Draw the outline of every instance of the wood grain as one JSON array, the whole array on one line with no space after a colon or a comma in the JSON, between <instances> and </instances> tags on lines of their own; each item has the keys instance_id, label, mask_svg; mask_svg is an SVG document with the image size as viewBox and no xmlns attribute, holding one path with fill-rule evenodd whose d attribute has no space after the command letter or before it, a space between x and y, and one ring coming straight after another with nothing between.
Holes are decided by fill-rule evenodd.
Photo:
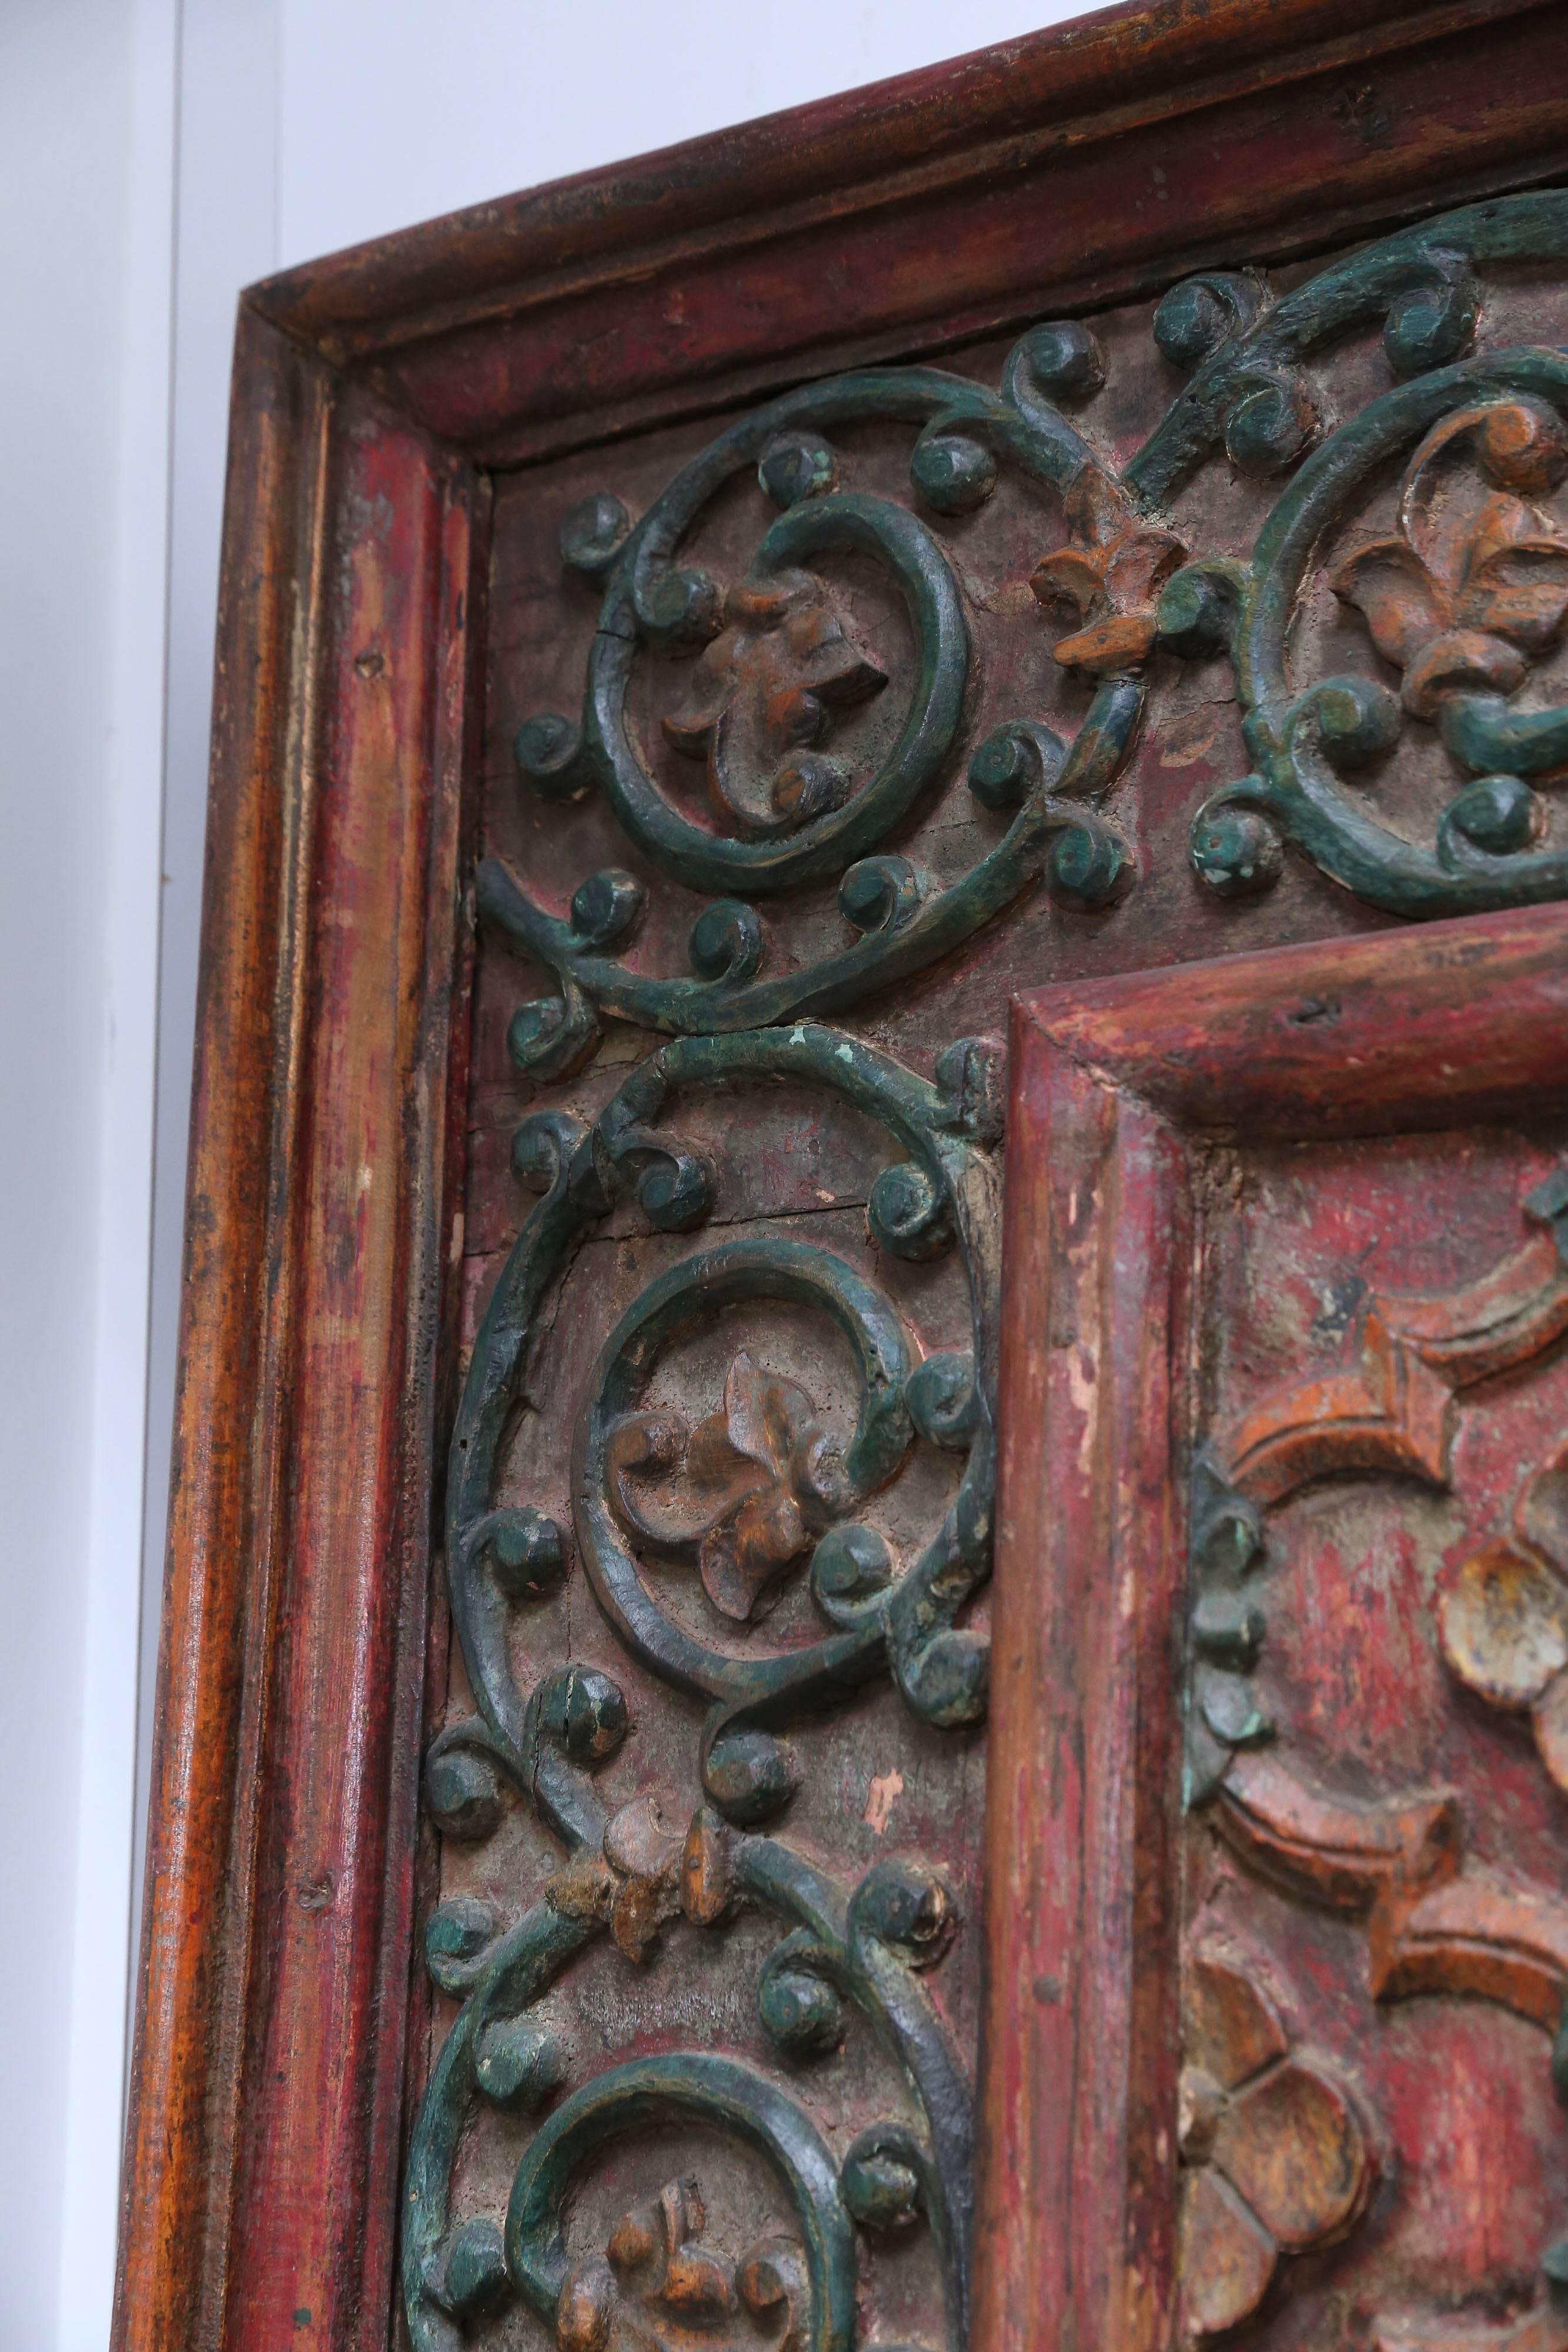
<instances>
[{"instance_id":1,"label":"wood grain","mask_svg":"<svg viewBox=\"0 0 1568 2352\"><path fill-rule=\"evenodd\" d=\"M473 479L360 394L340 394L262 321L242 327L208 872L182 1363L142 1999L138 2028L116 2341L121 2347L381 2340L390 2308L393 2173L402 2074L438 1328L448 1276L450 1081L458 956L460 756L471 675L463 612L471 596Z\"/></svg>"}]
</instances>

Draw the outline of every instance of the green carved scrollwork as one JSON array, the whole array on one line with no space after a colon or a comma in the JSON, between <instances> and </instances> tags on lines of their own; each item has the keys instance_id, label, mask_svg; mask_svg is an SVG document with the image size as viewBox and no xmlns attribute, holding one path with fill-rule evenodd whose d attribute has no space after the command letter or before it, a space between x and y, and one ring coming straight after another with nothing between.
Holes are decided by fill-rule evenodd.
<instances>
[{"instance_id":1,"label":"green carved scrollwork","mask_svg":"<svg viewBox=\"0 0 1568 2352\"><path fill-rule=\"evenodd\" d=\"M1462 359L1480 315L1479 266L1559 260L1568 252L1568 196L1552 191L1471 207L1359 253L1228 334L1130 470L1150 490L1197 461L1215 433L1243 429L1249 401L1265 403L1272 463L1287 463L1316 438L1320 422L1295 365L1304 352L1382 315L1388 359L1400 383L1314 448L1266 521L1249 563L1198 562L1173 577L1161 598L1160 638L1178 654L1230 651L1254 772L1210 796L1192 822L1192 861L1202 880L1227 897L1270 887L1289 840L1365 902L1406 917L1446 916L1556 898L1568 889L1568 851L1539 845L1548 813L1531 780L1558 771L1568 750L1568 709L1523 708L1514 699L1557 638L1568 604L1568 546L1531 502L1558 482L1568 461L1564 362L1555 350L1521 348ZM1323 541L1364 505L1390 462L1408 457L1396 535L1354 551L1332 584L1367 621L1376 650L1404 673L1400 693L1364 674L1291 684L1290 632ZM1402 736L1406 715L1433 727L1460 775L1427 848L1379 821L1372 809L1379 766Z\"/></svg>"},{"instance_id":2,"label":"green carved scrollwork","mask_svg":"<svg viewBox=\"0 0 1568 2352\"><path fill-rule=\"evenodd\" d=\"M974 2153L969 2084L926 1980L955 1932L952 1896L935 1871L893 1855L850 1887L775 1832L800 1775L790 1734L884 1675L922 1722L956 1728L984 1715L988 1648L967 1612L989 1570L994 1507L999 1251L1000 1049L960 1040L925 1077L820 1020L944 957L1042 881L1057 906L1109 909L1134 878L1129 845L1103 809L1132 753L1151 677L1170 659L1228 658L1254 772L1208 796L1191 824L1197 877L1227 897L1271 885L1291 845L1368 903L1409 917L1518 903L1568 893L1568 854L1545 843L1545 786L1568 764L1568 713L1531 695L1568 615L1568 541L1540 503L1568 469L1568 359L1547 348L1481 352L1486 276L1568 254L1568 197L1554 191L1479 205L1377 242L1273 301L1260 275L1218 269L1171 289L1155 312L1155 342L1189 378L1144 446L1118 464L1067 415L1101 388L1104 359L1082 326L1040 326L1014 346L997 391L929 367L870 369L792 391L723 432L636 520L607 492L565 518L562 558L602 592L580 719L538 713L518 733L517 765L546 799L599 792L645 866L705 894L683 976L644 971L628 958L646 885L615 866L585 877L564 911L541 905L498 857L478 868L481 921L552 972L560 992L514 1015L507 1045L519 1067L548 1079L586 1061L611 1014L663 1035L591 1122L547 1108L517 1129L513 1168L538 1193L488 1301L455 1416L446 1493L447 1585L475 1712L445 1726L425 1755L425 1805L448 1838L484 1841L520 1800L559 1846L559 1864L514 1918L490 1901L449 1897L426 1923L427 1969L459 2010L438 2051L411 2140L402 2244L404 2298L415 2352L454 2352L490 2314L521 2307L568 2352L668 2351L697 2325L712 2338L850 2352L862 2241L919 2221L940 2263L949 2352L966 2341ZM498 1497L502 1453L536 1347L578 1248L628 1198L657 1233L694 1235L713 1215L720 1172L667 1123L694 1092L780 1079L823 1093L874 1122L895 1148L867 1199L869 1235L885 1259L956 1254L967 1290L969 1344L927 1354L893 1286L815 1241L718 1234L656 1274L605 1338L575 1416L570 1526ZM706 1934L743 1907L768 1912L782 1930L754 1984L768 2064L708 2049L637 2055L587 2072L541 2002L596 1941L642 1960L667 1928ZM1053 657L1092 687L1071 743L1028 712L970 739L978 617L929 518L977 509L1009 467L1054 492L1067 535L1032 571L1035 595L1077 610ZM1270 1733L1251 1685L1261 1634L1258 1512L1204 1461L1195 1486L1187 1792L1202 1802L1237 1749ZM629 1733L627 1700L606 1673L568 1663L523 1688L511 1658L515 1617L559 1587L576 1564L621 1648L695 1710L694 1793L675 1831L647 1795L609 1811L594 1779ZM700 2184L674 2180L592 2249L569 2248L574 2184L608 2143L693 2119L756 2151L777 2181L789 2225L733 2260L709 2246ZM690 1420L660 1405L660 1362L694 1328L779 1307L831 1327L853 1370L838 1415L740 1348L716 1407ZM1290 476L1246 561L1187 553L1167 509L1199 467L1218 455L1243 473ZM893 2111L831 2147L789 2070L831 2063L854 2012L893 2064ZM879 566L906 612L915 663L902 684L888 677L836 607L820 560L848 550ZM636 663L660 652L691 656L664 734L706 782L703 818L660 788L627 715ZM940 882L897 846L924 809L959 779L1005 829L965 875ZM722 585L690 562L686 545L715 496L748 471L775 511L742 578ZM463 2138L486 2110L537 2116L504 2215L458 2211ZM911 507L842 487L834 430L874 419L913 428ZM836 883L844 943L799 970L772 966L760 901ZM1332 586L1385 668L1313 679L1296 624L1333 543ZM938 1524L898 1558L876 1503L924 1445L961 1461ZM1375 814L1382 766L1397 742L1455 769L1424 843ZM1392 386L1333 431L1322 374L1337 344L1380 325ZM887 697L881 757L859 776L834 744L843 715ZM800 1573L812 1618L775 1649L757 1628L781 1583ZM1355 520L1403 465L1395 527L1356 543ZM671 1601L672 1578L695 1573L720 1621L706 1633Z\"/></svg>"},{"instance_id":3,"label":"green carved scrollwork","mask_svg":"<svg viewBox=\"0 0 1568 2352\"><path fill-rule=\"evenodd\" d=\"M657 1228L687 1232L708 1214L715 1178L700 1157L657 1128L670 1097L688 1087L789 1076L829 1090L878 1120L907 1155L876 1178L866 1212L873 1236L896 1257L919 1258L956 1246L968 1286L974 1344L965 1355L919 1359L886 1295L825 1249L785 1239L738 1239L680 1262L633 1303L604 1345L580 1421L573 1472L577 1538L591 1585L619 1636L666 1683L711 1702L703 1743L703 1780L715 1802L739 1819L764 1816L788 1796L795 1769L773 1727L833 1702L886 1668L915 1712L940 1726L971 1722L984 1710L986 1644L957 1622L989 1566L995 1471L995 1380L999 1263L998 1175L989 1145L999 1136L998 1048L968 1040L947 1050L929 1082L846 1034L810 1022L790 1028L672 1042L635 1069L590 1128L558 1112L524 1122L513 1150L520 1174L545 1189L514 1244L478 1335L454 1433L446 1550L455 1625L490 1742L517 1772L525 1712L506 1649L509 1608L559 1578L563 1532L531 1511L494 1507L496 1465L541 1303L581 1235L627 1188ZM846 1454L818 1464L811 1594L829 1628L816 1643L774 1657L737 1659L682 1632L645 1577L614 1511L611 1454L661 1347L674 1332L728 1304L785 1298L821 1309L848 1335L860 1364L863 1404ZM894 1574L880 1539L853 1523L858 1503L895 1475L916 1433L967 1455L963 1476L941 1525L903 1575Z\"/></svg>"},{"instance_id":4,"label":"green carved scrollwork","mask_svg":"<svg viewBox=\"0 0 1568 2352\"><path fill-rule=\"evenodd\" d=\"M601 790L632 843L685 887L732 893L705 910L691 936L692 979L637 974L616 953L637 923L643 894L631 877L610 870L584 883L565 919L539 906L499 859L481 864L478 898L486 923L557 973L562 997L523 1007L509 1038L518 1066L545 1076L576 1066L594 1047L601 1011L674 1034L715 1034L830 1010L926 966L1009 905L1042 870L1055 897L1082 907L1106 906L1131 877L1126 843L1096 812L1129 752L1143 704L1140 649L1127 645L1084 660L1103 674L1086 721L1071 749L1038 721L1001 729L972 755L969 787L985 808L1016 811L1004 835L963 879L944 887L901 858L869 855L949 776L961 729L972 649L960 592L939 541L916 516L891 501L836 489L836 458L821 434L836 425L880 417L921 427L910 461L915 495L939 514L964 513L991 495L1002 462L1057 488L1096 549L1139 537L1141 504L1045 395L1082 395L1098 381L1092 341L1082 328L1038 328L1009 356L1000 393L924 368L862 372L790 393L733 427L681 474L634 528L617 501L604 497L568 516L561 541L567 562L606 584L579 726L554 713L528 720L517 742L521 771L549 796ZM875 773L859 786L814 747L828 721L834 679L867 692L867 664L842 658L842 630L821 620L793 649L799 681L788 701L800 745L748 792L717 791L719 832L693 822L661 792L635 748L624 717L627 688L639 649L743 641L735 663L805 616L810 558L844 548L872 555L900 591L915 642L915 673L901 730ZM679 542L719 488L748 467L784 511L763 535L746 581L726 599L706 574L677 565ZM747 898L834 879L853 940L805 972L762 976L764 926ZM727 722L712 716L732 679L721 661L703 741ZM789 696L788 667L771 660L768 680ZM689 730L665 727L685 749Z\"/></svg>"},{"instance_id":5,"label":"green carved scrollwork","mask_svg":"<svg viewBox=\"0 0 1568 2352\"><path fill-rule=\"evenodd\" d=\"M434 2065L410 2144L402 2242L404 2303L415 2352L453 2352L471 2326L519 2298L555 2331L563 2352L607 2342L616 2283L604 2263L570 2266L561 2238L561 2207L571 2176L606 2139L654 2124L693 2118L753 2146L775 2169L799 2223L804 2309L789 2317L813 2352L847 2352L854 2340L854 2222L875 2231L925 2216L943 2259L951 2352L960 2352L967 2318L973 2173L969 2088L944 2023L918 1980L943 1955L954 1927L950 1898L937 1875L904 1863L883 1863L850 1894L787 1844L730 1829L701 1809L678 1849L679 1908L695 1927L711 1927L737 1905L761 1905L793 1925L758 1984L758 2020L781 2053L823 2055L842 2038L841 1999L856 2004L897 2063L912 2110L871 2127L836 2162L800 2104L753 2065L704 2051L632 2059L594 2075L556 2105L529 2142L517 2169L504 2231L487 2215L454 2221L451 2186L463 2135L480 2107L537 2111L560 2084L570 2062L558 2038L528 2013L586 1945L617 1920L616 1888L626 1869L615 1818L607 1819L589 1777L624 1735L625 1706L608 1677L571 1665L548 1676L530 1708L533 1733L514 1780L563 1843L569 1864L509 1927L486 1905L458 1899L440 1906L426 1927L426 1961L440 1989L464 2002ZM788 2278L787 2249L773 2246L773 2268Z\"/></svg>"},{"instance_id":6,"label":"green carved scrollwork","mask_svg":"<svg viewBox=\"0 0 1568 2352\"><path fill-rule=\"evenodd\" d=\"M540 1193L499 1276L475 1348L455 1424L446 1507L452 1614L478 1712L446 1727L426 1756L425 1802L449 1837L484 1839L498 1826L508 1786L532 1806L564 1849L564 1866L512 1926L471 1899L444 1903L426 1927L426 1961L439 1987L464 2004L438 2054L411 2144L403 2244L405 2301L417 2352L448 2352L478 2320L517 2298L555 2328L561 2347L612 2342L629 2296L656 2342L661 2298L739 2296L755 2318L781 2311L814 2348L853 2342L854 2230L886 2231L924 2216L942 2263L952 2352L965 2340L973 2171L970 2086L921 1977L945 1952L956 1921L943 1881L920 1864L889 1858L850 1891L758 1825L789 1797L796 1769L779 1732L886 1670L927 1720L965 1723L984 1706L985 1643L957 1621L989 1563L995 1457L999 1066L988 1041L962 1041L926 1081L841 1032L802 1022L787 1030L671 1042L633 1071L591 1125L553 1112L520 1128L513 1160ZM558 1667L524 1697L507 1650L510 1613L554 1589L568 1568L568 1533L531 1507L498 1507L494 1496L504 1437L549 1297L584 1234L627 1192L657 1229L690 1232L711 1212L716 1171L662 1124L673 1099L691 1089L779 1076L825 1088L878 1120L902 1153L873 1183L867 1220L881 1246L909 1259L956 1247L968 1280L973 1349L924 1358L889 1295L830 1251L791 1239L729 1239L679 1260L634 1300L603 1346L580 1416L572 1473L577 1543L591 1586L619 1638L665 1682L708 1703L698 1759L706 1791L683 1841L641 1799L608 1818L591 1777L626 1735L627 1707L614 1682L586 1666ZM688 1634L664 1607L614 1493L648 1451L643 1388L668 1339L716 1308L776 1300L802 1304L837 1324L859 1369L861 1408L843 1452L810 1443L810 1592L826 1628L818 1642L768 1657L735 1657ZM909 2102L832 2159L800 2104L752 2064L703 2052L612 2064L556 2105L526 2149L507 2220L453 2218L452 2182L463 2135L482 2107L542 2107L570 2072L570 2056L529 2011L590 1941L605 1932L635 1958L673 1916L709 1928L740 1905L766 1907L789 1928L757 1985L758 2022L784 2057L821 2057L841 2040L846 2002L862 2011L895 2063ZM800 2241L757 2251L730 2279L691 2238L691 2199L664 2210L663 2257L630 2221L605 2256L569 2264L559 2237L560 2205L572 2173L606 2137L685 2116L746 2140L773 2167L796 2217ZM860 1507L898 1472L916 1438L965 1453L967 1465L942 1525L902 1575Z\"/></svg>"}]
</instances>

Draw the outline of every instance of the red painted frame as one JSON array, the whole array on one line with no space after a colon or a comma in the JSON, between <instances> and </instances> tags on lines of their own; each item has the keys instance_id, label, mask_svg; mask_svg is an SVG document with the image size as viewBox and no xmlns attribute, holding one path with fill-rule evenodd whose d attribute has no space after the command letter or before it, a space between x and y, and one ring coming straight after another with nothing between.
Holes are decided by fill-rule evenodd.
<instances>
[{"instance_id":1,"label":"red painted frame","mask_svg":"<svg viewBox=\"0 0 1568 2352\"><path fill-rule=\"evenodd\" d=\"M988 2005L983 2055L976 2352L1025 2352L1057 2342L1112 2352L1166 2352L1173 2338L1176 2276L1180 1622L1186 1573L1191 1237L1186 1172L1195 1143L1444 1128L1568 1105L1568 908L1557 907L1270 951L1019 998L1014 1007L1004 1265L1001 1446L987 1839Z\"/></svg>"},{"instance_id":2,"label":"red painted frame","mask_svg":"<svg viewBox=\"0 0 1568 2352\"><path fill-rule=\"evenodd\" d=\"M1163 0L1119 8L939 68L413 230L253 288L242 303L234 379L177 1416L145 1913L127 2139L116 2352L367 2352L388 2343L406 2053L424 1991L410 1968L423 1677L442 1675L441 1604L430 1573L466 1070L467 833L475 803L491 467L601 441L874 355L936 351L967 335L1155 288L1207 262L1291 254L1568 167L1559 93L1568 80L1568 11L1531 0Z\"/></svg>"}]
</instances>

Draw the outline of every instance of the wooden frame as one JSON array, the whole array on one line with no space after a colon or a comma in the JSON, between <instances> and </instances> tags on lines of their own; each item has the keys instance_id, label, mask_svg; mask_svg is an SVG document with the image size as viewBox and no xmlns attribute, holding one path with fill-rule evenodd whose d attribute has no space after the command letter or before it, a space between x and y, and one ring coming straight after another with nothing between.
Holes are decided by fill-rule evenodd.
<instances>
[{"instance_id":1,"label":"wooden frame","mask_svg":"<svg viewBox=\"0 0 1568 2352\"><path fill-rule=\"evenodd\" d=\"M1182 1623L1187 1591L1192 1236L1186 1162L1195 1143L1400 1132L1552 1110L1568 1098L1568 1042L1563 1027L1568 909L1437 924L1418 932L1274 950L1015 1000L1013 1025L995 1675L988 1817L988 1955L993 1988L1029 1988L1029 1999L993 1993L984 2056L978 2341L989 2352L1062 2339L1153 2351L1171 2341L1175 2316L1180 1896L1175 1840L1181 1815Z\"/></svg>"},{"instance_id":2,"label":"wooden frame","mask_svg":"<svg viewBox=\"0 0 1568 2352\"><path fill-rule=\"evenodd\" d=\"M467 856L486 572L487 470L630 432L860 356L933 350L986 328L1162 284L1217 254L1282 255L1561 169L1568 25L1547 0L1401 0L1368 17L1352 0L1188 0L1126 10L408 233L255 288L243 302L235 356L172 1513L115 2344L122 2348L382 2345L390 2321L434 1486L466 1071Z\"/></svg>"}]
</instances>

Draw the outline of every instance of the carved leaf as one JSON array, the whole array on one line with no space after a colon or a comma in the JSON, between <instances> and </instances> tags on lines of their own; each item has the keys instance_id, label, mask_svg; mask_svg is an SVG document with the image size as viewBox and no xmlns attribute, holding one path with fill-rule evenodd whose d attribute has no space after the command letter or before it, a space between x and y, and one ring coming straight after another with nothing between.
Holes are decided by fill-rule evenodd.
<instances>
[{"instance_id":1,"label":"carved leaf","mask_svg":"<svg viewBox=\"0 0 1568 2352\"><path fill-rule=\"evenodd\" d=\"M740 1623L751 1619L781 1571L807 1545L821 1510L816 1475L826 1443L811 1399L795 1381L761 1372L743 1349L729 1367L723 1406L694 1429L681 1459L678 1433L664 1415L632 1416L612 1433L607 1464L619 1515L631 1528L668 1550L695 1545L703 1585L716 1610ZM668 1474L658 1486L644 1474L650 1468Z\"/></svg>"},{"instance_id":2,"label":"carved leaf","mask_svg":"<svg viewBox=\"0 0 1568 2352\"><path fill-rule=\"evenodd\" d=\"M1363 2203L1371 2169L1364 2137L1347 2094L1330 2074L1290 2053L1289 2038L1274 2004L1239 1959L1212 1950L1197 1954L1187 1971L1179 2146L1186 2173L1181 2216L1183 2305L1188 2334L1213 2335L1239 2324L1262 2300L1280 2252L1300 2252L1343 2234Z\"/></svg>"},{"instance_id":3,"label":"carved leaf","mask_svg":"<svg viewBox=\"0 0 1568 2352\"><path fill-rule=\"evenodd\" d=\"M663 721L667 739L688 757L706 756L709 788L717 805L750 832L768 834L794 829L831 804L831 782L819 762L805 773L790 755L819 742L829 730L831 715L879 692L887 676L852 639L820 583L807 572L789 572L764 583L744 583L731 591L725 606L725 627L695 663L686 701Z\"/></svg>"},{"instance_id":4,"label":"carved leaf","mask_svg":"<svg viewBox=\"0 0 1568 2352\"><path fill-rule=\"evenodd\" d=\"M1364 544L1341 565L1330 582L1337 597L1361 610L1379 653L1402 669L1414 661L1422 647L1448 625L1454 609L1451 594L1404 538L1387 538Z\"/></svg>"},{"instance_id":5,"label":"carved leaf","mask_svg":"<svg viewBox=\"0 0 1568 2352\"><path fill-rule=\"evenodd\" d=\"M1568 543L1536 509L1507 492L1492 492L1472 514L1441 526L1408 498L1402 509L1401 535L1373 541L1346 559L1331 581L1336 594L1363 612L1379 652L1405 672L1402 698L1414 714L1431 719L1445 691L1457 688L1510 694L1523 681L1527 656L1545 650L1568 613ZM1426 521L1422 550L1415 546L1410 530L1418 516Z\"/></svg>"},{"instance_id":6,"label":"carved leaf","mask_svg":"<svg viewBox=\"0 0 1568 2352\"><path fill-rule=\"evenodd\" d=\"M664 1923L680 1909L680 1873L684 1837L667 1826L655 1799L643 1794L619 1810L607 1823L603 1840L604 1855L620 1882L610 1906L610 1926L618 1948L629 1958L641 1962Z\"/></svg>"},{"instance_id":7,"label":"carved leaf","mask_svg":"<svg viewBox=\"0 0 1568 2352\"><path fill-rule=\"evenodd\" d=\"M1438 1605L1445 1658L1459 1678L1495 1706L1523 1708L1541 1697L1568 1662L1568 1594L1550 1570L1506 1541L1492 1543L1465 1561Z\"/></svg>"},{"instance_id":8,"label":"carved leaf","mask_svg":"<svg viewBox=\"0 0 1568 2352\"><path fill-rule=\"evenodd\" d=\"M1207 2074L1222 2091L1230 2091L1286 2053L1288 2043L1284 2029L1270 2002L1242 1969L1211 1954L1197 1958L1188 1974L1186 2047L1189 2063Z\"/></svg>"},{"instance_id":9,"label":"carved leaf","mask_svg":"<svg viewBox=\"0 0 1568 2352\"><path fill-rule=\"evenodd\" d=\"M1211 2162L1227 2176L1281 2248L1291 2252L1319 2244L1340 2233L1358 2209L1368 2179L1367 2152L1361 2127L1343 2091L1323 2074L1300 2062L1288 2062L1238 2092L1218 2122Z\"/></svg>"},{"instance_id":10,"label":"carved leaf","mask_svg":"<svg viewBox=\"0 0 1568 2352\"><path fill-rule=\"evenodd\" d=\"M1528 651L1540 652L1550 643L1568 612L1568 540L1557 533L1539 512L1518 499L1500 492L1488 499L1478 515L1465 548L1465 579L1457 616L1461 625L1491 631Z\"/></svg>"},{"instance_id":11,"label":"carved leaf","mask_svg":"<svg viewBox=\"0 0 1568 2352\"><path fill-rule=\"evenodd\" d=\"M1181 2216L1181 2261L1184 2322L1187 2333L1197 2336L1217 2335L1238 2325L1256 2309L1268 2287L1278 2258L1274 2241L1229 2185L1207 2167L1188 2174L1184 2184Z\"/></svg>"},{"instance_id":12,"label":"carved leaf","mask_svg":"<svg viewBox=\"0 0 1568 2352\"><path fill-rule=\"evenodd\" d=\"M1053 655L1058 663L1106 676L1146 659L1154 643L1159 588L1186 557L1186 548L1173 534L1157 529L1134 528L1059 550L1040 562L1030 580L1033 593L1042 604L1066 601L1076 607L1087 625L1058 643Z\"/></svg>"}]
</instances>

